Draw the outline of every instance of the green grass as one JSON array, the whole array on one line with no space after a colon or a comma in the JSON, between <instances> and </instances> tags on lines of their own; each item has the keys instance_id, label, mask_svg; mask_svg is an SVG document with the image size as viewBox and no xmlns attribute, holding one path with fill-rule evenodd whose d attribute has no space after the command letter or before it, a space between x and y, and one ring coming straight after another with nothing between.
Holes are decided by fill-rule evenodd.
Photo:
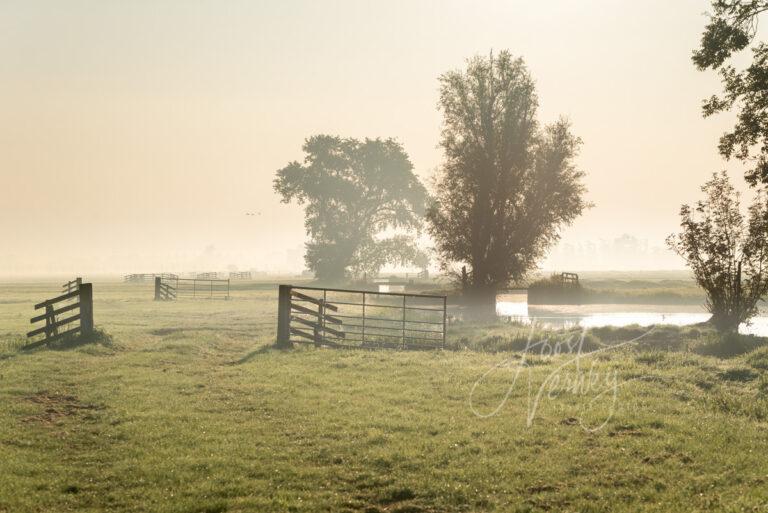
<instances>
[{"instance_id":1,"label":"green grass","mask_svg":"<svg viewBox=\"0 0 768 513\"><path fill-rule=\"evenodd\" d=\"M702 289L691 279L660 279L656 280L638 279L631 279L623 280L606 278L600 279L592 279L583 280L584 286L588 289L587 302L592 303L674 304L695 304L700 305L704 303L705 295Z\"/></svg>"},{"instance_id":2,"label":"green grass","mask_svg":"<svg viewBox=\"0 0 768 513\"><path fill-rule=\"evenodd\" d=\"M705 294L692 279L666 279L648 280L630 279L624 280L605 277L582 279L578 287L562 287L559 282L551 277L546 277L530 283L529 300L532 304L626 304L703 305L705 301Z\"/></svg>"},{"instance_id":3,"label":"green grass","mask_svg":"<svg viewBox=\"0 0 768 513\"><path fill-rule=\"evenodd\" d=\"M765 511L768 508L768 353L762 339L738 338L738 350L731 350L706 330L660 328L631 345L618 345L647 331L637 327L595 330L585 340L585 349L601 351L579 362L584 371L618 384L616 401L610 393L592 402L599 388L582 395L565 390L565 380L578 376L572 363L552 374L574 354L541 355L541 344L534 353L522 353L529 339L526 327L506 325L455 324L449 328L449 350L433 352L341 351L303 347L285 351L273 349L276 291L270 284L239 285L231 301L151 302L152 286L94 283L96 324L105 334L91 343L29 352L19 350L34 303L54 295L55 284L13 284L0 286L0 512L26 511L236 512L236 511L303 511L438 512L438 511L557 511L558 512L716 511ZM529 427L529 382L533 392L560 375L560 387L547 388ZM549 341L547 354L578 339L578 331L536 334ZM594 432L582 429L606 424Z\"/></svg>"}]
</instances>

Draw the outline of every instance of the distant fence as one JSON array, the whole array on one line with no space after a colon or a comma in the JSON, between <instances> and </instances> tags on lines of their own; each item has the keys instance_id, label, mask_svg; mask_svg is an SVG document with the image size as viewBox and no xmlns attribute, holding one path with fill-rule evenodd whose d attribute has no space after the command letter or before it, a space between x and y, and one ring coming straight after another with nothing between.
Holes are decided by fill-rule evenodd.
<instances>
[{"instance_id":1,"label":"distant fence","mask_svg":"<svg viewBox=\"0 0 768 513\"><path fill-rule=\"evenodd\" d=\"M446 333L446 296L379 292L279 285L278 331L278 345L289 345L294 342L337 347L370 348L429 349L444 348Z\"/></svg>"},{"instance_id":2,"label":"distant fence","mask_svg":"<svg viewBox=\"0 0 768 513\"><path fill-rule=\"evenodd\" d=\"M561 284L565 287L575 287L579 285L579 277L577 273L564 272L560 274L559 280Z\"/></svg>"},{"instance_id":3,"label":"distant fence","mask_svg":"<svg viewBox=\"0 0 768 513\"><path fill-rule=\"evenodd\" d=\"M230 299L230 279L210 279L188 278L177 278L161 278L160 287L166 286L165 291L173 294L173 299L186 298ZM156 280L156 299L157 297L157 282Z\"/></svg>"},{"instance_id":4,"label":"distant fence","mask_svg":"<svg viewBox=\"0 0 768 513\"><path fill-rule=\"evenodd\" d=\"M44 313L31 318L29 323L34 324L42 321L46 324L27 333L27 338L31 339L43 334L43 339L35 341L25 346L25 348L34 348L75 334L86 335L93 331L93 315L92 284L79 282L77 289L54 298L47 300L35 305L35 310L44 309ZM69 317L61 318L62 314L69 314Z\"/></svg>"},{"instance_id":5,"label":"distant fence","mask_svg":"<svg viewBox=\"0 0 768 513\"><path fill-rule=\"evenodd\" d=\"M251 272L246 271L244 272L230 272L229 275L230 280L250 280L252 277Z\"/></svg>"},{"instance_id":6,"label":"distant fence","mask_svg":"<svg viewBox=\"0 0 768 513\"><path fill-rule=\"evenodd\" d=\"M218 273L216 272L203 272L201 273L197 273L195 274L195 278L199 280L215 280L219 279Z\"/></svg>"},{"instance_id":7,"label":"distant fence","mask_svg":"<svg viewBox=\"0 0 768 513\"><path fill-rule=\"evenodd\" d=\"M62 293L69 293L79 289L79 288L82 283L82 277L77 277L76 279L68 282L62 285Z\"/></svg>"},{"instance_id":8,"label":"distant fence","mask_svg":"<svg viewBox=\"0 0 768 513\"><path fill-rule=\"evenodd\" d=\"M124 276L124 282L129 283L152 283L157 276L163 279L177 279L178 275L171 273L146 273L144 274L129 274Z\"/></svg>"}]
</instances>

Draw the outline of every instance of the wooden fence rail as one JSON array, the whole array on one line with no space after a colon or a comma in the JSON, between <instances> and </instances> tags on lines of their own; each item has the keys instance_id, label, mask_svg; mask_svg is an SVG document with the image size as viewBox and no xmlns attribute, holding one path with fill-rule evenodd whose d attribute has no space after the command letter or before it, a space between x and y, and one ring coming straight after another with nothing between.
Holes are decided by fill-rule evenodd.
<instances>
[{"instance_id":1,"label":"wooden fence rail","mask_svg":"<svg viewBox=\"0 0 768 513\"><path fill-rule=\"evenodd\" d=\"M163 283L161 277L155 277L155 294L154 299L157 301L169 301L177 299L176 288L171 285L167 283Z\"/></svg>"},{"instance_id":2,"label":"wooden fence rail","mask_svg":"<svg viewBox=\"0 0 768 513\"><path fill-rule=\"evenodd\" d=\"M69 293L79 289L79 288L82 283L82 277L77 277L76 279L68 282L62 285L62 293Z\"/></svg>"},{"instance_id":3,"label":"wooden fence rail","mask_svg":"<svg viewBox=\"0 0 768 513\"><path fill-rule=\"evenodd\" d=\"M573 287L577 287L579 284L579 277L577 273L564 272L560 274L559 279L562 285L566 287L570 286Z\"/></svg>"},{"instance_id":4,"label":"wooden fence rail","mask_svg":"<svg viewBox=\"0 0 768 513\"><path fill-rule=\"evenodd\" d=\"M142 274L128 274L124 276L124 282L129 283L140 283L153 282L156 277L160 277L164 279L174 279L178 278L178 275L173 273L146 273Z\"/></svg>"},{"instance_id":5,"label":"wooden fence rail","mask_svg":"<svg viewBox=\"0 0 768 513\"><path fill-rule=\"evenodd\" d=\"M294 342L337 347L414 349L444 348L446 335L446 296L307 287L296 287L289 285L279 285L278 324L278 345L289 345Z\"/></svg>"},{"instance_id":6,"label":"wooden fence rail","mask_svg":"<svg viewBox=\"0 0 768 513\"><path fill-rule=\"evenodd\" d=\"M70 336L78 334L82 336L91 334L93 330L93 309L92 284L80 282L77 289L54 298L42 302L34 306L35 310L43 309L44 313L30 318L31 325L44 320L44 325L27 333L27 338L30 339L44 334L43 339L28 344L25 348L34 348ZM68 317L61 318L62 314L69 314Z\"/></svg>"}]
</instances>

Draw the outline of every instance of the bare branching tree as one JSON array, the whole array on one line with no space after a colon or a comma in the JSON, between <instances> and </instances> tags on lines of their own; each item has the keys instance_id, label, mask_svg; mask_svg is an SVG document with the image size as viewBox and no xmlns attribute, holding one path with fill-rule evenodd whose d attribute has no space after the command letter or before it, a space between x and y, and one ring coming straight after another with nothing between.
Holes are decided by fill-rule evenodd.
<instances>
[{"instance_id":1,"label":"bare branching tree","mask_svg":"<svg viewBox=\"0 0 768 513\"><path fill-rule=\"evenodd\" d=\"M681 207L681 233L667 237L667 244L685 259L692 270L696 280L706 293L706 306L712 314L711 322L721 332L732 332L756 313L757 303L768 291L768 211L764 195L759 193L750 207L746 218L741 212L739 197L726 173L716 174L700 188L706 196L692 208L688 204Z\"/></svg>"}]
</instances>

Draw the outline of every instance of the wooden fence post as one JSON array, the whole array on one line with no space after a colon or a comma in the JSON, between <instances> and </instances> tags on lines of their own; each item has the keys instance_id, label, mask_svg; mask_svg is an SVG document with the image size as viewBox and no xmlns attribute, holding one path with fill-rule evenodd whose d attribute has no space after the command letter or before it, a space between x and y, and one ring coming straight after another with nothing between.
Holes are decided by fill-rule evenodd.
<instances>
[{"instance_id":1,"label":"wooden fence post","mask_svg":"<svg viewBox=\"0 0 768 513\"><path fill-rule=\"evenodd\" d=\"M155 277L155 287L154 300L157 300L156 301L161 299L161 277Z\"/></svg>"},{"instance_id":2,"label":"wooden fence post","mask_svg":"<svg viewBox=\"0 0 768 513\"><path fill-rule=\"evenodd\" d=\"M46 339L47 339L58 334L58 330L55 325L56 319L54 313L54 306L48 303L45 307L45 311L46 319L45 317L46 326L46 330L45 335Z\"/></svg>"},{"instance_id":3,"label":"wooden fence post","mask_svg":"<svg viewBox=\"0 0 768 513\"><path fill-rule=\"evenodd\" d=\"M324 335L323 326L325 317L324 312L324 301L325 300L321 299L318 304L318 316L317 323L313 330L314 340L315 346L320 346L322 341L324 340Z\"/></svg>"},{"instance_id":4,"label":"wooden fence post","mask_svg":"<svg viewBox=\"0 0 768 513\"><path fill-rule=\"evenodd\" d=\"M80 285L79 293L80 309L80 317L81 335L85 336L90 335L93 331L94 324L93 319L93 311L92 284L88 283L84 283Z\"/></svg>"},{"instance_id":5,"label":"wooden fence post","mask_svg":"<svg viewBox=\"0 0 768 513\"><path fill-rule=\"evenodd\" d=\"M291 285L279 285L279 299L277 337L277 345L281 347L287 347L291 346L290 337L291 294Z\"/></svg>"}]
</instances>

